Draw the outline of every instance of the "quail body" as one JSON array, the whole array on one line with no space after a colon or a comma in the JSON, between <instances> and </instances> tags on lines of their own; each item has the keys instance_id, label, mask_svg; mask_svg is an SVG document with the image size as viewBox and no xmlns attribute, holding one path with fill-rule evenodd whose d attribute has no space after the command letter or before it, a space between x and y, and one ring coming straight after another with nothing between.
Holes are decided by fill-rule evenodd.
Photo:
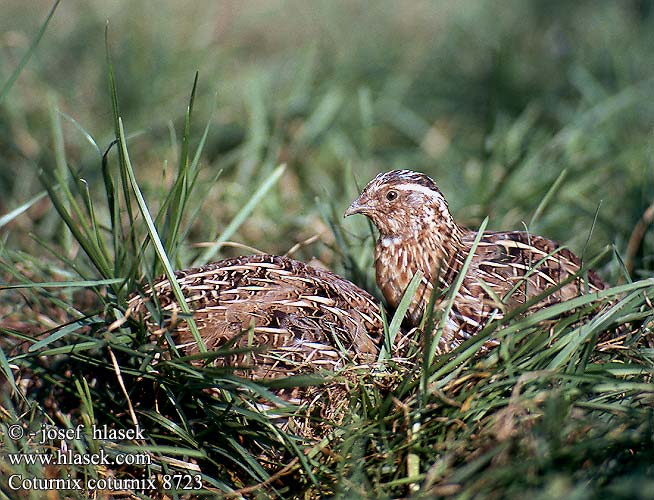
<instances>
[{"instance_id":1,"label":"quail body","mask_svg":"<svg viewBox=\"0 0 654 500\"><path fill-rule=\"evenodd\" d=\"M208 264L202 267L177 271L176 276L207 349L212 350L225 346L248 351L218 359L225 365L250 368L246 373L253 378L272 378L323 369L335 370L351 364L362 364L375 362L383 334L383 328L377 300L359 287L331 272L285 257L269 255L251 255ZM167 329L172 332L176 345L188 354L198 352L198 347L175 299L168 279L160 278L141 294L133 296L129 302L128 315L143 318L150 330ZM164 318L162 324L154 325L154 316ZM162 314L152 315L155 307L160 307Z\"/></svg>"},{"instance_id":2,"label":"quail body","mask_svg":"<svg viewBox=\"0 0 654 500\"><path fill-rule=\"evenodd\" d=\"M418 327L435 286L440 292L452 285L472 248L477 233L456 223L441 192L433 180L424 174L406 170L397 170L380 174L371 181L344 214L362 214L370 218L380 232L375 248L376 281L390 307L397 307L411 279L419 269L424 275L407 313L407 322ZM578 273L582 264L578 257L552 240L521 231L489 232L483 234L454 300L453 307L446 320L439 346L441 352L448 351L479 331L493 318L500 318L507 312ZM585 276L576 277L534 305L531 311L587 293L603 290L607 285L590 269ZM441 295L435 302L435 311L443 310L445 297Z\"/></svg>"}]
</instances>

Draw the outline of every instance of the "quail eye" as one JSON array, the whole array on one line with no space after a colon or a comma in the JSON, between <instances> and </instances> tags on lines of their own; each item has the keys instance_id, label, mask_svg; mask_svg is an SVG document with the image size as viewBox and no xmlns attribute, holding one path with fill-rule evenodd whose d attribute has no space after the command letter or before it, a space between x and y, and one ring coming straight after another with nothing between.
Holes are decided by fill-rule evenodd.
<instances>
[{"instance_id":1,"label":"quail eye","mask_svg":"<svg viewBox=\"0 0 654 500\"><path fill-rule=\"evenodd\" d=\"M398 195L397 191L391 190L389 191L388 191L386 195L386 199L389 201L394 201L396 198L397 200Z\"/></svg>"}]
</instances>

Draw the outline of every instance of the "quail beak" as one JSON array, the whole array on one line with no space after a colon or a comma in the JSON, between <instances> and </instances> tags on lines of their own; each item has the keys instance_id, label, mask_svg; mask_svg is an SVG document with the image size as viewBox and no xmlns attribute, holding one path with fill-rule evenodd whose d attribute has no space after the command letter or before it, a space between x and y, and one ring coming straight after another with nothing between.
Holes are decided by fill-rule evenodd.
<instances>
[{"instance_id":1,"label":"quail beak","mask_svg":"<svg viewBox=\"0 0 654 500\"><path fill-rule=\"evenodd\" d=\"M344 213L344 217L347 217L356 214L365 214L366 210L369 208L364 205L360 205L360 198L359 198L354 201Z\"/></svg>"}]
</instances>

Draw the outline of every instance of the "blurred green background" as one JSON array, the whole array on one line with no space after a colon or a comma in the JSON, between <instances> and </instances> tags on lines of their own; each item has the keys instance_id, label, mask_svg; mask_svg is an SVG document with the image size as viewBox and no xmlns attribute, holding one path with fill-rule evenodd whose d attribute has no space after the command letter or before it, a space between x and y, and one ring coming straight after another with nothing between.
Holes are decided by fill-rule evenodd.
<instances>
[{"instance_id":1,"label":"blurred green background","mask_svg":"<svg viewBox=\"0 0 654 500\"><path fill-rule=\"evenodd\" d=\"M184 116L196 69L200 74L191 141L195 148L209 119L211 127L201 160L208 195L186 244L212 240L220 232L279 163L289 164L283 177L231 239L271 253L280 253L317 233L321 240L299 251L300 258L318 257L338 267L331 233L318 207L322 203L339 218L359 188L378 172L398 167L424 171L436 179L458 221L473 227L489 214L491 229L528 229L561 241L586 257L613 243L635 277L652 274L654 239L646 212L654 197L652 138L654 119L654 21L649 1L343 1L110 1L66 0L58 8L36 52L0 106L0 217L42 191L37 176L39 169L53 169L62 158L87 181L91 197L102 196L100 156L81 130L88 132L104 152L114 138L104 39L106 25L132 161L147 200L154 208L168 188L179 155ZM52 5L49 1L4 0L0 20L0 83L6 81L26 51ZM33 236L60 244L62 223L45 198L0 230L8 247L42 253ZM346 234L369 235L364 219L344 222ZM622 274L614 259L599 271L614 283ZM551 196L536 220L531 220L549 191ZM351 239L370 253L371 241ZM57 138L56 120L62 122L63 137ZM646 228L642 237L632 236L635 227ZM225 248L219 256L246 252Z\"/></svg>"}]
</instances>

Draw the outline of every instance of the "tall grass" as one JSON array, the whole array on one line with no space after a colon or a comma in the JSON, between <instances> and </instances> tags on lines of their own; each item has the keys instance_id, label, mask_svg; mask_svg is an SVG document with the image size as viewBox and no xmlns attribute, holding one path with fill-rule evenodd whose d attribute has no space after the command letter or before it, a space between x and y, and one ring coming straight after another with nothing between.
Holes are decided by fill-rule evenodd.
<instances>
[{"instance_id":1,"label":"tall grass","mask_svg":"<svg viewBox=\"0 0 654 500\"><path fill-rule=\"evenodd\" d=\"M398 497L580 498L611 497L648 498L653 485L653 270L651 131L651 16L646 3L506 2L499 17L494 2L469 2L462 8L424 2L410 5L315 2L310 10L302 1L256 8L199 2L181 7L171 1L116 10L104 3L61 3L36 19L10 0L0 25L21 36L5 36L0 74L0 156L0 312L2 388L2 452L51 452L61 447L60 439L39 445L33 437L11 440L6 431L16 421L33 432L45 423L61 429L105 423L117 429L143 428L145 441L104 443L86 435L66 442L78 452L147 453L153 460L147 467L103 468L90 465L54 468L0 461L2 498L15 498L6 481L10 473L31 477L152 477L169 472L201 473L206 495L371 498ZM527 229L564 241L615 286L600 294L571 301L530 316L508 315L446 356L433 355L433 339L417 340L411 363L396 363L385 346L380 370L350 382L324 373L310 380L287 379L276 384L344 383L350 390L348 405L319 443L307 443L259 405L262 398L278 405L276 415L296 411L275 397L275 384L258 384L207 363L229 350L200 354L192 361L151 342L142 324L123 320L126 298L160 274L255 248L281 254L302 241L293 256L307 261L315 257L372 292L372 227L362 219L344 224L341 215L362 185L380 170L392 167L420 169L436 178L458 220L476 228L489 215L488 228ZM398 335L401 311L386 324L388 338ZM499 348L480 354L481 344L490 337L502 340ZM624 336L605 342L606 333L620 328ZM61 497L87 498L85 492L61 492ZM108 41L101 36L109 16ZM44 492L20 492L39 499Z\"/></svg>"}]
</instances>

